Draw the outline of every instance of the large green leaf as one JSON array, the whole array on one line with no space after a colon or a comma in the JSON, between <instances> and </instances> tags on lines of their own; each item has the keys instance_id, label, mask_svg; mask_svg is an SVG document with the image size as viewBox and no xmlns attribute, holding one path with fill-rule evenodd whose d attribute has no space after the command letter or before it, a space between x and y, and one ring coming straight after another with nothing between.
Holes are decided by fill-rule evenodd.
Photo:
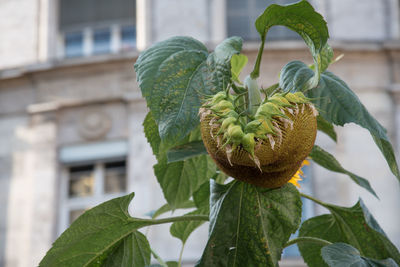
<instances>
[{"instance_id":1,"label":"large green leaf","mask_svg":"<svg viewBox=\"0 0 400 267\"><path fill-rule=\"evenodd\" d=\"M157 43L142 53L135 64L135 68L137 75L137 79L143 95L146 98L147 104L152 112L159 128L160 135L162 139L172 143L185 137L197 124L197 116L200 100L197 90L203 87L202 69L205 65L208 54L207 48L201 42L189 37L174 37L162 42Z\"/></svg>"},{"instance_id":2,"label":"large green leaf","mask_svg":"<svg viewBox=\"0 0 400 267\"><path fill-rule=\"evenodd\" d=\"M315 145L312 150L310 154L311 159L316 163L321 166L329 170L340 173L348 175L355 183L364 188L376 197L378 198L378 197L375 192L370 185L369 181L343 168L339 162L337 161L335 157L320 147L316 145Z\"/></svg>"},{"instance_id":3,"label":"large green leaf","mask_svg":"<svg viewBox=\"0 0 400 267\"><path fill-rule=\"evenodd\" d=\"M154 166L154 170L165 197L169 205L174 209L178 207L180 203L188 200L194 192L198 189L200 185L207 181L211 176L209 178L208 161L207 156L204 155L199 157L193 158L183 161L171 163L167 163L166 158L161 160Z\"/></svg>"},{"instance_id":4,"label":"large green leaf","mask_svg":"<svg viewBox=\"0 0 400 267\"><path fill-rule=\"evenodd\" d=\"M311 68L300 61L291 61L284 66L280 72L279 83L280 88L285 92L294 91L300 91L304 92L310 89L309 86L309 80L314 76L314 72Z\"/></svg>"},{"instance_id":5,"label":"large green leaf","mask_svg":"<svg viewBox=\"0 0 400 267\"><path fill-rule=\"evenodd\" d=\"M130 217L128 211L128 207L134 195L133 193L123 197L113 199L91 209L86 212L81 216L58 238L42 260L39 265L48 267L53 266L57 267L70 266L99 266L105 262L108 256L115 257L114 253L121 253L121 250L132 248L131 254L128 258L134 258L135 264L129 266L140 266L139 263L149 261L147 250L147 241L141 234L136 231L137 229L152 224L148 222ZM146 253L138 258L135 256L139 252Z\"/></svg>"},{"instance_id":6,"label":"large green leaf","mask_svg":"<svg viewBox=\"0 0 400 267\"><path fill-rule=\"evenodd\" d=\"M301 218L301 201L299 193L293 185L288 184L278 189L267 189L236 181L226 185L221 185L211 180L212 189L210 217L209 239L198 266L205 266L209 267L216 266L277 266L278 261L281 257L282 248L289 238L297 229Z\"/></svg>"},{"instance_id":7,"label":"large green leaf","mask_svg":"<svg viewBox=\"0 0 400 267\"><path fill-rule=\"evenodd\" d=\"M300 228L299 236L307 236L318 237L333 242L342 242L347 243L353 246L359 251L362 256L380 260L391 258L400 265L400 254L398 250L389 239L369 212L361 200L357 204L350 208L341 207L328 204L323 204L331 213L331 215L324 215L312 218L304 222ZM317 266L325 266L320 255L321 245L303 243L299 243L299 248L305 261L310 267Z\"/></svg>"},{"instance_id":8,"label":"large green leaf","mask_svg":"<svg viewBox=\"0 0 400 267\"><path fill-rule=\"evenodd\" d=\"M158 162L154 167L154 172L161 187L165 198L170 206L173 210L177 208L189 199L194 192L205 182L212 176L215 171L215 165L210 164L211 160L208 156L204 155L177 162L168 163L167 158L167 147L161 140L158 134L156 123L152 117L152 113L149 113L146 117L143 124L146 137L152 148L155 155L156 155ZM187 137L185 140L190 141Z\"/></svg>"},{"instance_id":9,"label":"large green leaf","mask_svg":"<svg viewBox=\"0 0 400 267\"><path fill-rule=\"evenodd\" d=\"M386 130L382 126L376 119L372 117L358 98L342 80L330 72L326 71L321 77L320 85L317 88L307 91L307 96L313 99L318 109L321 109L321 115L328 121L341 126L347 123L353 122L369 130L375 142L384 155L393 174L400 180L400 175L393 149L386 134Z\"/></svg>"},{"instance_id":10,"label":"large green leaf","mask_svg":"<svg viewBox=\"0 0 400 267\"><path fill-rule=\"evenodd\" d=\"M168 203L166 204L165 204L151 214L151 218L154 219L165 213L169 212L174 210L173 206L172 208ZM179 204L176 208L177 209L188 209L196 207L195 203L192 201L190 199Z\"/></svg>"},{"instance_id":11,"label":"large green leaf","mask_svg":"<svg viewBox=\"0 0 400 267\"><path fill-rule=\"evenodd\" d=\"M328 214L311 218L303 222L299 230L299 236L316 237L333 242L341 242L345 240L341 232L339 225L335 221L335 219L332 215ZM321 256L321 250L322 246L320 244L308 242L299 242L298 246L302 256L307 265L311 267L320 267L327 266L323 260Z\"/></svg>"},{"instance_id":12,"label":"large green leaf","mask_svg":"<svg viewBox=\"0 0 400 267\"><path fill-rule=\"evenodd\" d=\"M400 180L400 174L392 146L386 134L386 131L376 119L372 117L356 95L351 90L346 83L332 73L325 71L321 76L320 82L317 87L305 92L306 96L310 98L316 106L319 111L321 116L326 120L331 123L342 126L347 123L355 123L368 130L372 136L376 144L383 154L393 174ZM280 85L283 90L287 91L292 89L292 85L298 91L303 91L305 82L312 77L313 73L311 69L301 61L292 61L285 66L281 72L281 80L292 81L293 84L283 82Z\"/></svg>"},{"instance_id":13,"label":"large green leaf","mask_svg":"<svg viewBox=\"0 0 400 267\"><path fill-rule=\"evenodd\" d=\"M327 25L323 17L313 9L315 8L305 0L291 5L283 6L274 4L267 7L263 14L258 17L255 23L255 26L260 35L262 40L264 40L269 29L274 26L279 25L285 26L299 34L304 40L308 47L309 47L314 60L314 65L317 66L315 74L312 79L307 79L307 89L313 88L318 85L320 75L328 66L332 56L330 47L326 43L329 37Z\"/></svg>"},{"instance_id":14,"label":"large green leaf","mask_svg":"<svg viewBox=\"0 0 400 267\"><path fill-rule=\"evenodd\" d=\"M203 143L203 141L193 141L188 143L171 148L167 153L168 163L174 162L181 161L194 157L207 154L207 151Z\"/></svg>"},{"instance_id":15,"label":"large green leaf","mask_svg":"<svg viewBox=\"0 0 400 267\"><path fill-rule=\"evenodd\" d=\"M174 144L182 140L199 124L198 111L201 104L201 97L206 94L212 94L223 89L228 83L230 79L230 57L234 54L239 53L241 48L241 38L231 38L226 40L216 48L215 52L209 55L205 46L195 39L188 37L174 37L154 45L142 53L135 64L138 83L156 122L161 138L165 143Z\"/></svg>"},{"instance_id":16,"label":"large green leaf","mask_svg":"<svg viewBox=\"0 0 400 267\"><path fill-rule=\"evenodd\" d=\"M337 142L337 135L332 124L328 122L320 115L318 115L317 118L317 127L319 131L323 132L329 136L333 141Z\"/></svg>"},{"instance_id":17,"label":"large green leaf","mask_svg":"<svg viewBox=\"0 0 400 267\"><path fill-rule=\"evenodd\" d=\"M210 181L203 183L200 187L193 195L193 199L195 203L195 204L200 210L200 208L204 208L208 209L207 214L209 213L210 195Z\"/></svg>"},{"instance_id":18,"label":"large green leaf","mask_svg":"<svg viewBox=\"0 0 400 267\"><path fill-rule=\"evenodd\" d=\"M361 256L358 250L351 246L347 244L343 243L338 243L329 245L322 248L321 253L324 260L330 267L399 267L393 260L394 259L377 260Z\"/></svg>"},{"instance_id":19,"label":"large green leaf","mask_svg":"<svg viewBox=\"0 0 400 267\"><path fill-rule=\"evenodd\" d=\"M185 221L175 222L171 225L170 230L171 235L181 240L184 245L191 233L204 223L206 221L200 221L196 220L198 221ZM185 215L208 215L208 208L202 208L188 213Z\"/></svg>"},{"instance_id":20,"label":"large green leaf","mask_svg":"<svg viewBox=\"0 0 400 267\"><path fill-rule=\"evenodd\" d=\"M141 267L150 264L151 252L149 243L147 239L143 234L138 231L134 231L134 232L123 239L118 246L114 249L101 266L104 267ZM97 263L93 265L97 265Z\"/></svg>"}]
</instances>

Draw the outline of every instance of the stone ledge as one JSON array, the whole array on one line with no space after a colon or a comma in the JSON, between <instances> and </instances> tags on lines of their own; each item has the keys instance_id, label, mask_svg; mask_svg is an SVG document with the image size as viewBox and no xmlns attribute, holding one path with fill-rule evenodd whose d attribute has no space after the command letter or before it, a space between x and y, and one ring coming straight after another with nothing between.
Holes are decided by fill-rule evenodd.
<instances>
[{"instance_id":1,"label":"stone ledge","mask_svg":"<svg viewBox=\"0 0 400 267\"><path fill-rule=\"evenodd\" d=\"M33 73L63 68L76 66L91 65L101 63L110 63L114 62L130 60L134 61L138 57L139 53L138 51L131 51L129 52L124 52L116 54L111 54L97 55L85 57L76 58L56 59L51 60L47 62L39 63L34 63L18 67L0 70L0 80L19 78L26 75Z\"/></svg>"},{"instance_id":2,"label":"stone ledge","mask_svg":"<svg viewBox=\"0 0 400 267\"><path fill-rule=\"evenodd\" d=\"M74 107L85 106L93 104L98 104L114 102L132 103L133 102L144 102L144 99L139 92L134 92L132 93L125 93L121 96L110 98L104 98L85 100L71 100L55 101L39 103L32 104L28 106L26 110L29 115L37 114L42 113L53 112L59 110L63 108L69 108Z\"/></svg>"}]
</instances>

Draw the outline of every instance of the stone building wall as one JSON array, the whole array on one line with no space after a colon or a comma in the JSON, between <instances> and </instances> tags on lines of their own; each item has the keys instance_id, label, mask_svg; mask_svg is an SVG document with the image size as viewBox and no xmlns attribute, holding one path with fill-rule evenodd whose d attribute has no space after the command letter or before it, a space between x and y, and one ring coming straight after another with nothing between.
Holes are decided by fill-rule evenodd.
<instances>
[{"instance_id":1,"label":"stone building wall","mask_svg":"<svg viewBox=\"0 0 400 267\"><path fill-rule=\"evenodd\" d=\"M129 181L127 190L137 192L130 211L137 216L143 216L149 211L157 208L165 203L152 169L155 160L142 132L141 122L148 111L137 86L133 65L138 52L64 60L54 60L50 57L56 48L54 40L54 20L46 35L40 26L47 19L51 21L49 1L16 0L0 2L0 27L2 31L0 49L0 266L24 267L36 265L58 235L61 173L63 167L59 162L59 149L69 145L90 142L81 136L78 127L80 119L87 110L96 110L104 113L111 118L112 126L106 134L97 140L127 139L129 145L128 160ZM313 4L326 16L331 30L332 42L336 55L345 54L344 58L329 68L343 79L358 95L369 111L385 126L398 154L400 143L400 60L398 0L351 0L352 5L360 8L348 9L349 0L314 0ZM312 177L315 195L325 201L343 205L353 205L360 195L383 228L396 244L400 247L400 215L392 212L400 201L400 190L398 183L366 130L354 125L336 127L339 143L338 147L323 134L318 134L318 143L336 156L345 168L370 180L380 198L379 202L357 186L347 177L313 166ZM226 37L226 0L199 0L191 1L137 0L148 17L138 19L143 29L137 34L147 36L145 41L138 40L143 47L173 35L191 35L206 43L211 48ZM265 87L277 81L280 69L290 60L301 60L307 63L312 62L309 52L300 41L268 43L263 59L260 84ZM160 255L172 260L178 253L180 244L178 240L167 239L168 226L158 226L149 232L149 238ZM195 259L204 244L208 229L205 225L199 232L189 239L184 258L189 262ZM257 53L258 44L245 42L243 51L249 58L249 64L242 73L249 73ZM46 14L45 19L37 14L39 9ZM327 211L315 207L317 215Z\"/></svg>"}]
</instances>

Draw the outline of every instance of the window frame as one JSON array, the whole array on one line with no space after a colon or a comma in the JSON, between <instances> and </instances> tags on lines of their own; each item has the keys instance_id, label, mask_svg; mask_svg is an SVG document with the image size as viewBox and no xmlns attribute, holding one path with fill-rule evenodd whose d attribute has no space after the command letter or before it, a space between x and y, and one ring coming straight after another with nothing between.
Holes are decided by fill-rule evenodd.
<instances>
[{"instance_id":1,"label":"window frame","mask_svg":"<svg viewBox=\"0 0 400 267\"><path fill-rule=\"evenodd\" d=\"M81 162L77 163L61 165L60 170L59 197L59 205L58 214L59 220L57 232L58 236L68 228L70 224L70 210L88 209L112 199L126 195L130 187L129 170L128 157L118 157L116 158L110 158L101 160ZM93 165L94 177L94 182L93 195L85 197L69 197L69 180L70 174L69 169L72 167L84 166L86 165ZM126 180L125 191L114 193L105 193L105 177L106 163L125 161Z\"/></svg>"},{"instance_id":2,"label":"window frame","mask_svg":"<svg viewBox=\"0 0 400 267\"><path fill-rule=\"evenodd\" d=\"M105 22L101 22L91 26L83 25L77 25L61 30L59 26L60 20L60 0L56 0L57 3L54 5L53 9L57 15L55 16L54 20L56 27L54 27L56 41L54 52L55 58L63 60L110 55L127 52L128 51L138 51L138 42L143 38L138 36L141 34L138 30L138 24L143 24L143 20L142 15L140 18L136 13L136 18L133 25L131 21L124 19L111 23ZM82 32L83 38L83 48L82 55L69 57L66 56L65 37L68 32ZM111 37L110 44L110 51L105 53L94 53L94 31L97 29L103 29L105 28L110 28ZM136 33L135 43L131 49L127 49L122 46L122 38L121 29L126 26L134 26ZM147 0L136 0L136 12L138 13L139 5L143 5L142 2Z\"/></svg>"},{"instance_id":3,"label":"window frame","mask_svg":"<svg viewBox=\"0 0 400 267\"><path fill-rule=\"evenodd\" d=\"M220 13L225 15L223 16L218 16L218 15L214 13L213 16L213 20L220 25L223 25L224 29L218 29L219 31L223 31L224 35L222 39L217 41L220 42L229 37L228 27L229 27L228 19L230 12L228 8L229 0L220 0L224 3L219 7L220 9ZM268 42L273 43L277 43L288 42L292 44L293 46L297 47L298 42L299 43L303 43L303 41L299 35L298 38L272 38L272 40L270 34L267 38L269 37L269 38ZM261 42L258 36L254 39L244 39L243 42L246 43L259 43ZM314 0L309 0L310 4L314 5ZM254 4L253 8L255 5L255 1L257 0L250 0L252 1L250 2ZM255 28L254 28L253 32L257 32ZM260 10L260 15L261 13L264 10ZM246 4L249 5L248 1ZM285 26L280 26L283 27Z\"/></svg>"}]
</instances>

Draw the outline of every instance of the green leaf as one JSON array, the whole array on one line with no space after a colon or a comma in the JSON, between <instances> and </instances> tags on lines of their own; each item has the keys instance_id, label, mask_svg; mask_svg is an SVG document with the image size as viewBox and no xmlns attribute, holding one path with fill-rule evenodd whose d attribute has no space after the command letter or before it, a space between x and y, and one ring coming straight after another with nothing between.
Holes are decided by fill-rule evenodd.
<instances>
[{"instance_id":1,"label":"green leaf","mask_svg":"<svg viewBox=\"0 0 400 267\"><path fill-rule=\"evenodd\" d=\"M155 211L151 216L152 219L154 219L165 213L175 210L167 203ZM189 200L187 200L177 205L176 209L188 209L196 207L195 203L193 201Z\"/></svg>"},{"instance_id":2,"label":"green leaf","mask_svg":"<svg viewBox=\"0 0 400 267\"><path fill-rule=\"evenodd\" d=\"M176 162L168 164L166 158L160 160L154 167L155 174L164 194L164 196L171 207L175 209L183 202L187 201L196 190L211 177L208 176L208 161L207 156L204 155L199 157L189 159L185 161Z\"/></svg>"},{"instance_id":3,"label":"green leaf","mask_svg":"<svg viewBox=\"0 0 400 267\"><path fill-rule=\"evenodd\" d=\"M201 96L213 94L223 89L228 83L231 77L230 68L230 57L241 50L241 38L231 38L226 40L216 48L215 52L209 55L205 46L195 39L188 37L174 37L154 45L142 53L135 64L138 83L156 122L161 138L165 143L174 144L182 140L199 124L198 111L201 104Z\"/></svg>"},{"instance_id":4,"label":"green leaf","mask_svg":"<svg viewBox=\"0 0 400 267\"><path fill-rule=\"evenodd\" d=\"M351 246L347 244L343 243L338 243L329 245L322 248L321 253L324 260L330 267L399 267L393 260L394 259L377 260L361 256L358 250Z\"/></svg>"},{"instance_id":5,"label":"green leaf","mask_svg":"<svg viewBox=\"0 0 400 267\"><path fill-rule=\"evenodd\" d=\"M332 124L327 121L320 115L318 115L317 118L317 127L319 131L323 132L329 136L333 141L337 142L337 135Z\"/></svg>"},{"instance_id":6,"label":"green leaf","mask_svg":"<svg viewBox=\"0 0 400 267\"><path fill-rule=\"evenodd\" d=\"M362 256L380 260L384 259L391 258L398 264L400 264L400 254L398 250L389 239L369 212L361 200L357 204L350 208L341 207L324 203L320 203L330 211L332 215L324 215L312 218L304 222L300 228L299 236L308 236L322 238L331 242L342 242L350 244L358 250ZM315 244L299 243L298 245L303 258L310 267L317 266L327 266L321 263L322 259L319 253L321 246Z\"/></svg>"},{"instance_id":7,"label":"green leaf","mask_svg":"<svg viewBox=\"0 0 400 267\"><path fill-rule=\"evenodd\" d=\"M293 185L288 184L278 189L267 189L236 181L226 185L220 185L211 180L212 193L211 200L209 239L198 266L205 266L209 267L216 266L277 266L283 247L291 235L298 227L301 217L301 207L302 203L298 192Z\"/></svg>"},{"instance_id":8,"label":"green leaf","mask_svg":"<svg viewBox=\"0 0 400 267\"><path fill-rule=\"evenodd\" d=\"M242 48L242 38L234 36L224 40L224 41L215 48L215 51L208 56L205 68L204 69L204 94L213 95L222 90L226 89L231 80L231 57L236 54L239 54Z\"/></svg>"},{"instance_id":9,"label":"green leaf","mask_svg":"<svg viewBox=\"0 0 400 267\"><path fill-rule=\"evenodd\" d=\"M135 249L130 256L134 256L136 252L142 252L146 254L134 261L137 263L148 260L147 249L147 243L141 234L135 231L139 228L152 224L148 222L130 217L128 211L128 207L135 193L126 196L110 200L99 205L87 211L75 221L54 243L52 247L47 253L38 266L55 266L59 267L68 266L100 266L107 259L106 255L113 257L113 252L120 253L120 249L126 250L130 246Z\"/></svg>"},{"instance_id":10,"label":"green leaf","mask_svg":"<svg viewBox=\"0 0 400 267\"><path fill-rule=\"evenodd\" d=\"M146 116L143 123L144 131L145 136L152 149L153 153L156 157L158 157L160 150L161 141L158 130L158 127L152 115L151 110Z\"/></svg>"},{"instance_id":11,"label":"green leaf","mask_svg":"<svg viewBox=\"0 0 400 267\"><path fill-rule=\"evenodd\" d=\"M400 180L400 175L393 149L386 134L386 130L382 126L376 119L372 117L358 98L342 80L330 72L325 71L321 78L320 84L318 87L308 91L307 96L313 99L318 109L321 109L321 115L329 122L342 126L347 123L353 122L368 130L372 136L375 142L385 157L388 164L393 174Z\"/></svg>"},{"instance_id":12,"label":"green leaf","mask_svg":"<svg viewBox=\"0 0 400 267\"><path fill-rule=\"evenodd\" d=\"M178 262L174 261L167 261L166 264L166 266L158 264L154 264L147 266L150 267L179 267Z\"/></svg>"},{"instance_id":13,"label":"green leaf","mask_svg":"<svg viewBox=\"0 0 400 267\"><path fill-rule=\"evenodd\" d=\"M326 43L325 45L319 54L318 60L319 60L318 64L317 64L319 67L319 73L323 73L328 67L331 63L333 58L334 52L333 54L333 49ZM313 70L315 71L315 66L313 66Z\"/></svg>"},{"instance_id":14,"label":"green leaf","mask_svg":"<svg viewBox=\"0 0 400 267\"><path fill-rule=\"evenodd\" d=\"M342 234L341 230L339 226L335 221L335 218L331 214L327 215L323 215L314 217L307 220L303 222L299 230L299 236L313 237L317 237L332 242L332 243L344 241L345 239ZM307 265L311 267L320 267L327 266L323 260L320 253L322 246L320 244L307 242L301 242L297 244L304 260Z\"/></svg>"},{"instance_id":15,"label":"green leaf","mask_svg":"<svg viewBox=\"0 0 400 267\"><path fill-rule=\"evenodd\" d=\"M307 80L307 89L313 88L319 84L320 74L327 67L326 63L331 60L327 58L332 56L330 53L330 47L326 45L329 35L327 25L323 17L318 13L314 9L306 0L304 0L297 3L285 6L282 6L274 4L267 7L263 14L258 17L255 23L255 26L261 37L261 40L264 40L269 29L274 26L279 25L285 26L296 32L302 37L309 48L313 57L317 71L312 79Z\"/></svg>"},{"instance_id":16,"label":"green leaf","mask_svg":"<svg viewBox=\"0 0 400 267\"><path fill-rule=\"evenodd\" d=\"M330 123L341 126L353 122L368 130L372 136L376 144L384 156L393 174L400 180L400 174L392 145L390 143L385 130L375 118L371 116L367 110L357 97L345 83L331 72L326 71L322 74L319 86L305 92L306 96L310 98L320 112L321 116ZM313 74L311 69L301 61L292 61L282 69L280 79L280 86L285 91L289 91L296 87L296 91L303 91L306 81L311 78Z\"/></svg>"},{"instance_id":17,"label":"green leaf","mask_svg":"<svg viewBox=\"0 0 400 267\"><path fill-rule=\"evenodd\" d=\"M354 182L368 191L372 194L379 199L379 198L375 192L370 185L369 181L364 178L361 177L352 173L352 172L348 171L341 166L339 162L335 159L335 157L320 147L316 145L315 145L312 150L309 156L310 156L313 161L319 165L329 170L340 173L348 175Z\"/></svg>"},{"instance_id":18,"label":"green leaf","mask_svg":"<svg viewBox=\"0 0 400 267\"><path fill-rule=\"evenodd\" d=\"M123 239L118 246L114 249L101 266L104 267L141 267L150 264L151 252L149 243L147 239L143 234L138 231L134 231L134 232Z\"/></svg>"},{"instance_id":19,"label":"green leaf","mask_svg":"<svg viewBox=\"0 0 400 267\"><path fill-rule=\"evenodd\" d=\"M176 209L190 198L193 193L205 182L210 178L215 171L215 165L211 163L211 159L205 155L200 156L183 161L168 163L167 160L166 146L159 137L155 121L152 117L152 113L149 113L146 117L144 123L144 131L148 141L153 149L153 153L157 153L156 155L158 162L154 167L154 172L161 187L166 200L172 210Z\"/></svg>"},{"instance_id":20,"label":"green leaf","mask_svg":"<svg viewBox=\"0 0 400 267\"><path fill-rule=\"evenodd\" d=\"M208 181L204 183L200 186L200 187L193 195L193 199L195 203L198 208L204 208L204 206L208 210L206 214L210 213L209 212L210 196L210 182Z\"/></svg>"},{"instance_id":21,"label":"green leaf","mask_svg":"<svg viewBox=\"0 0 400 267\"><path fill-rule=\"evenodd\" d=\"M181 161L194 157L207 154L207 151L203 143L203 141L195 141L180 145L170 149L167 153L168 163L174 162Z\"/></svg>"},{"instance_id":22,"label":"green leaf","mask_svg":"<svg viewBox=\"0 0 400 267\"><path fill-rule=\"evenodd\" d=\"M248 60L247 56L246 56L242 54L234 54L231 58L231 68L232 80L241 84L239 77L240 74L245 65L247 64Z\"/></svg>"},{"instance_id":23,"label":"green leaf","mask_svg":"<svg viewBox=\"0 0 400 267\"><path fill-rule=\"evenodd\" d=\"M296 91L300 91L304 92L310 89L309 84L310 79L315 75L312 69L311 69L301 61L291 61L285 65L282 69L280 73L279 86L285 92Z\"/></svg>"},{"instance_id":24,"label":"green leaf","mask_svg":"<svg viewBox=\"0 0 400 267\"><path fill-rule=\"evenodd\" d=\"M175 222L171 225L170 230L171 235L181 240L184 245L191 233L204 223L206 221L200 221L196 220L198 221L185 221ZM208 208L203 208L184 214L186 215L208 215Z\"/></svg>"},{"instance_id":25,"label":"green leaf","mask_svg":"<svg viewBox=\"0 0 400 267\"><path fill-rule=\"evenodd\" d=\"M198 123L198 108L200 105L200 98L197 91L203 87L202 67L204 68L208 53L207 49L201 42L189 37L174 37L158 43L141 53L135 65L138 83L157 124L160 133L161 139L169 143L174 143L186 137L190 131L196 127Z\"/></svg>"}]
</instances>

